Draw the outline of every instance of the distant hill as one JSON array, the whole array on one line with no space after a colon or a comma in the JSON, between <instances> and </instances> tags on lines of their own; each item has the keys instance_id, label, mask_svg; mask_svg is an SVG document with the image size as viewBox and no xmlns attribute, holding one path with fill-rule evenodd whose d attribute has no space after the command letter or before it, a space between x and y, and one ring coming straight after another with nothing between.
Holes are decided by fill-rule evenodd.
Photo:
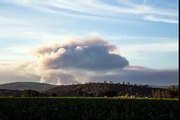
<instances>
[{"instance_id":1,"label":"distant hill","mask_svg":"<svg viewBox=\"0 0 180 120\"><path fill-rule=\"evenodd\" d=\"M32 90L41 91L46 90L51 88L56 87L56 85L52 85L43 83L27 82L13 82L15 83L10 83L2 84L0 85L0 89L4 89L15 90L28 90L28 89Z\"/></svg>"},{"instance_id":2,"label":"distant hill","mask_svg":"<svg viewBox=\"0 0 180 120\"><path fill-rule=\"evenodd\" d=\"M137 96L142 97L147 97L166 98L177 98L179 93L178 90L178 86L170 86L167 88L153 88L152 86L146 85L135 85L129 84L111 83L86 83L86 84L68 85L63 85L52 88L45 91L41 91L48 96L105 96L109 97L118 96L124 96L133 97Z\"/></svg>"}]
</instances>

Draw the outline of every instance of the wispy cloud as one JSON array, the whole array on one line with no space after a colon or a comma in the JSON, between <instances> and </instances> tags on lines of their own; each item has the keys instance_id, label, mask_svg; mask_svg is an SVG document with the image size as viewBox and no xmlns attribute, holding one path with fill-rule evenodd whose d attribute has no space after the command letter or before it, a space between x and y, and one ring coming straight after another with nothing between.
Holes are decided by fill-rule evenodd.
<instances>
[{"instance_id":1,"label":"wispy cloud","mask_svg":"<svg viewBox=\"0 0 180 120\"><path fill-rule=\"evenodd\" d=\"M159 17L151 15L147 15L149 16L144 16L144 20L152 21L157 22L161 22L170 23L174 23L178 24L178 20L176 18L172 19L174 18L167 18Z\"/></svg>"},{"instance_id":2,"label":"wispy cloud","mask_svg":"<svg viewBox=\"0 0 180 120\"><path fill-rule=\"evenodd\" d=\"M143 0L139 3L136 3L132 1L128 0L127 1L121 0L115 1L120 4L115 5L109 4L103 1L99 0L90 0L78 1L74 2L73 0L52 0L54 1L49 0L45 2L46 1L34 1L26 0L24 1L20 0L16 0L16 4L21 5L35 9L48 12L51 12L63 14L64 13L69 14L73 16L79 17L96 18L102 18L107 19L105 18L109 17L115 20L118 19L126 19L126 20L130 18L135 20L139 20L139 19L157 22L176 23L177 25L178 17L178 11L176 8L156 7L150 5ZM163 16L164 18L160 17Z\"/></svg>"}]
</instances>

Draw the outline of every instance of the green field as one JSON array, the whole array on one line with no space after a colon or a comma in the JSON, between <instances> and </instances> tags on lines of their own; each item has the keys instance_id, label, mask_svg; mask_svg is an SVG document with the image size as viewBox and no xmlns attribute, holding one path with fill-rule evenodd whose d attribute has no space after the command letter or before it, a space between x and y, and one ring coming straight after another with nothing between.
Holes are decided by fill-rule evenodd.
<instances>
[{"instance_id":1,"label":"green field","mask_svg":"<svg viewBox=\"0 0 180 120\"><path fill-rule=\"evenodd\" d=\"M135 99L110 98L101 98L95 97L93 98L89 97L83 98L85 97L62 97L40 98L0 98L0 120L178 120L179 118L179 107L178 109L179 101L176 99L141 99L143 98Z\"/></svg>"}]
</instances>

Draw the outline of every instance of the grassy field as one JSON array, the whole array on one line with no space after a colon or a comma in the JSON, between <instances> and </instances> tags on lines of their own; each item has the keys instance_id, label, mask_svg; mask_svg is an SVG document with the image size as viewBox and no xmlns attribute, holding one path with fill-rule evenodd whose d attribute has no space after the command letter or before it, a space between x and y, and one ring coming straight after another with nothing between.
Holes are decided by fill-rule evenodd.
<instances>
[{"instance_id":1,"label":"grassy field","mask_svg":"<svg viewBox=\"0 0 180 120\"><path fill-rule=\"evenodd\" d=\"M35 98L0 98L0 120L57 120L178 120L179 118L179 107L178 109L179 101L176 99L153 99L145 98L147 99L141 98L132 99L122 98L115 98L93 97L54 97L42 98L39 97Z\"/></svg>"}]
</instances>

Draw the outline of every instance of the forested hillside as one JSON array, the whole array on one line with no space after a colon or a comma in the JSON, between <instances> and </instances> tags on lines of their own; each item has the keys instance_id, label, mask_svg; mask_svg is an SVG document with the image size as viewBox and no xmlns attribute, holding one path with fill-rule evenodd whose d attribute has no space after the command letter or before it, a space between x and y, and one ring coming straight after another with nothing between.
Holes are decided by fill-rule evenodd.
<instances>
[{"instance_id":1,"label":"forested hillside","mask_svg":"<svg viewBox=\"0 0 180 120\"><path fill-rule=\"evenodd\" d=\"M56 86L52 88L41 91L39 91L32 89L25 88L25 86L22 86L20 87L25 89L23 90L18 90L4 89L0 89L0 96L22 97L41 96L78 96L97 97L113 97L117 96L124 97L133 97L131 98L140 97L145 97L164 98L177 98L179 93L178 88L178 86L170 86L166 88L156 88L146 85L139 85L127 83L128 84L122 83L124 84L116 83L86 83L86 84L66 85Z\"/></svg>"},{"instance_id":2,"label":"forested hillside","mask_svg":"<svg viewBox=\"0 0 180 120\"><path fill-rule=\"evenodd\" d=\"M59 86L42 92L48 95L55 96L104 96L111 97L116 96L135 97L148 97L165 98L173 98L178 96L178 86L171 86L168 88L154 88L150 86L146 85L133 85L129 83L125 84L124 82L123 84L117 83L87 83L87 84L69 85L63 86Z\"/></svg>"}]
</instances>

